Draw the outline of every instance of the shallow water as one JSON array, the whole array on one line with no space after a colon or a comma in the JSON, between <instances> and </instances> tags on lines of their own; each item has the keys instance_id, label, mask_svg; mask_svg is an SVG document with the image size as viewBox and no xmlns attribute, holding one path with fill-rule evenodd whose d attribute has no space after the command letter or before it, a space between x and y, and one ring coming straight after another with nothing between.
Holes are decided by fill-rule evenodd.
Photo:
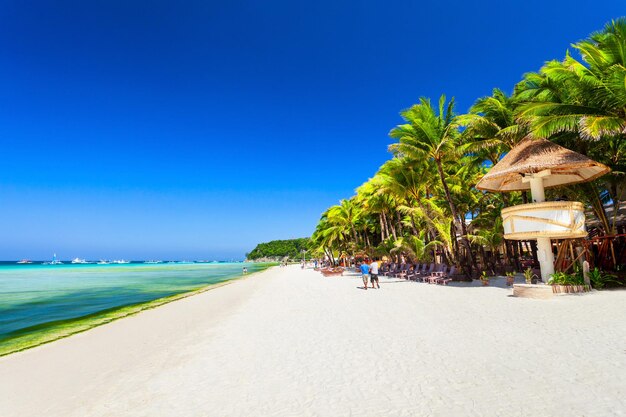
<instances>
[{"instance_id":1,"label":"shallow water","mask_svg":"<svg viewBox=\"0 0 626 417\"><path fill-rule=\"evenodd\" d=\"M85 265L24 265L8 264L0 265L0 346L4 340L46 331L58 324L109 311L113 309L146 302L181 293L240 277L245 265L250 273L267 268L268 264L214 263L182 264L154 264L132 263L133 264Z\"/></svg>"}]
</instances>

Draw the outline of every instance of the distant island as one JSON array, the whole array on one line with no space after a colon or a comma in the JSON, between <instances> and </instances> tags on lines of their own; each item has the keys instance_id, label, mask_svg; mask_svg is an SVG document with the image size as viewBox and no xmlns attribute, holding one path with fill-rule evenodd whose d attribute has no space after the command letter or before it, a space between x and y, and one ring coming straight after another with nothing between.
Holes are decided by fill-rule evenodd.
<instances>
[{"instance_id":1,"label":"distant island","mask_svg":"<svg viewBox=\"0 0 626 417\"><path fill-rule=\"evenodd\" d=\"M309 251L310 242L310 238L295 238L297 239L279 240L275 240L268 242L258 244L250 253L246 254L246 259L250 261L279 261L287 258L290 260L298 260L303 258L302 250ZM305 253L306 259L310 258L309 254Z\"/></svg>"}]
</instances>

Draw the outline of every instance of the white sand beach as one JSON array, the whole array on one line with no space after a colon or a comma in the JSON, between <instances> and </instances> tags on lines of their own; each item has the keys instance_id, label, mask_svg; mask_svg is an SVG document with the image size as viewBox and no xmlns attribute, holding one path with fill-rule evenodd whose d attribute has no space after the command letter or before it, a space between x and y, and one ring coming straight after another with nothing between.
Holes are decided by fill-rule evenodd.
<instances>
[{"instance_id":1,"label":"white sand beach","mask_svg":"<svg viewBox=\"0 0 626 417\"><path fill-rule=\"evenodd\" d=\"M0 358L0 417L56 416L454 416L626 416L626 291L608 291L543 300L513 298L508 288L458 284L447 287L382 278L380 290L362 290L359 276L324 278L317 272L292 267L275 268L245 279L37 348Z\"/></svg>"}]
</instances>

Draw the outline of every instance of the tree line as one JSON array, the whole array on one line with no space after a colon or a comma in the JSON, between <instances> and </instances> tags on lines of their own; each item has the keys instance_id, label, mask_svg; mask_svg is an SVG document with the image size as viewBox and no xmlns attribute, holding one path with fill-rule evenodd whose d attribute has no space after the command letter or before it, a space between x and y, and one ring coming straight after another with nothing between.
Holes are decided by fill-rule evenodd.
<instances>
[{"instance_id":1,"label":"tree line","mask_svg":"<svg viewBox=\"0 0 626 417\"><path fill-rule=\"evenodd\" d=\"M278 261L287 258L294 260L302 259L302 250L309 251L310 242L310 238L296 238L298 239L278 240L258 244L250 253L246 254L246 258L249 260L255 260L263 258L268 258ZM310 258L310 254L306 255L307 259Z\"/></svg>"},{"instance_id":2,"label":"tree line","mask_svg":"<svg viewBox=\"0 0 626 417\"><path fill-rule=\"evenodd\" d=\"M496 87L490 96L478 98L466 114L456 113L454 98L448 100L444 94L434 103L428 98L420 98L418 103L400 113L403 123L392 128L389 135L393 142L388 147L393 157L383 164L373 177L357 188L354 195L329 208L323 213L312 237L311 245L317 254L333 260L357 255L380 256L418 261L431 261L436 254L445 262L461 265L469 276L478 268L494 271L505 263L519 259L521 251L534 252L534 243L505 242L500 214L502 208L529 201L528 192L489 193L476 190L475 185L488 169L524 138L545 138L609 166L611 173L595 181L546 191L548 199L560 197L583 202L599 222L599 233L609 235L617 234L619 204L623 196L626 161L626 18L618 18L586 39L572 45L576 56L567 51L563 59L546 62L538 71L526 73L509 94Z\"/></svg>"}]
</instances>

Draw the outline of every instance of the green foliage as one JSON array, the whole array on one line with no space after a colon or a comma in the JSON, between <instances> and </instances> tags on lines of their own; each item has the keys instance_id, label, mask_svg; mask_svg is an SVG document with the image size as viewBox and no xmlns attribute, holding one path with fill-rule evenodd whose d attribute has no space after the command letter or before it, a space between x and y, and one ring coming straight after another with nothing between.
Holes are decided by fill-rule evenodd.
<instances>
[{"instance_id":1,"label":"green foliage","mask_svg":"<svg viewBox=\"0 0 626 417\"><path fill-rule=\"evenodd\" d=\"M310 247L310 238L297 238L299 239L281 240L276 240L265 243L258 244L251 252L246 255L246 258L250 260L254 260L262 258L281 258L288 257L292 259L302 259L302 249L309 251ZM310 258L308 252L306 258Z\"/></svg>"},{"instance_id":2,"label":"green foliage","mask_svg":"<svg viewBox=\"0 0 626 417\"><path fill-rule=\"evenodd\" d=\"M610 274L600 271L597 267L589 271L589 277L592 287L596 289L602 289L609 285L621 285L621 283L617 280L615 275ZM552 275L549 284L568 285L584 285L584 280L582 271L577 271L577 272L570 274L559 272Z\"/></svg>"},{"instance_id":3,"label":"green foliage","mask_svg":"<svg viewBox=\"0 0 626 417\"><path fill-rule=\"evenodd\" d=\"M598 289L603 289L607 284L620 285L622 284L617 280L615 275L608 274L601 271L597 268L593 268L595 269L589 271L589 277L593 288Z\"/></svg>"},{"instance_id":4,"label":"green foliage","mask_svg":"<svg viewBox=\"0 0 626 417\"><path fill-rule=\"evenodd\" d=\"M526 284L531 284L533 279L534 279L538 278L536 274L533 273L531 268L527 268L523 273L524 275Z\"/></svg>"},{"instance_id":5,"label":"green foliage","mask_svg":"<svg viewBox=\"0 0 626 417\"><path fill-rule=\"evenodd\" d=\"M569 274L562 272L556 272L552 274L548 282L549 284L554 285L584 285L584 281L582 275L578 274Z\"/></svg>"},{"instance_id":6,"label":"green foliage","mask_svg":"<svg viewBox=\"0 0 626 417\"><path fill-rule=\"evenodd\" d=\"M410 260L417 261L431 261L431 252L436 246L442 243L438 241L433 241L426 243L421 239L415 236L408 236L406 237L401 237L394 241L392 237L391 239L393 246L388 253L393 254L398 252L404 253L408 256Z\"/></svg>"}]
</instances>

